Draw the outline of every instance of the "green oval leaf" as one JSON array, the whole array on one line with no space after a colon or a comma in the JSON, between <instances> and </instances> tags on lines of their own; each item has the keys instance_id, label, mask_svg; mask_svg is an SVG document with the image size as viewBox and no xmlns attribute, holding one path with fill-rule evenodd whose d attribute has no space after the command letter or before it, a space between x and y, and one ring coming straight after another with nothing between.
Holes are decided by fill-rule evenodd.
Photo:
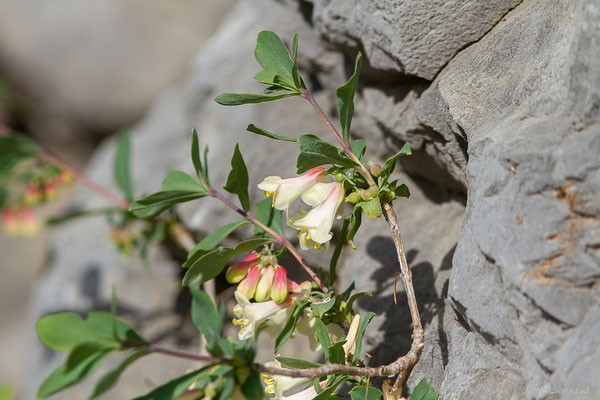
<instances>
[{"instance_id":1,"label":"green oval leaf","mask_svg":"<svg viewBox=\"0 0 600 400\"><path fill-rule=\"evenodd\" d=\"M320 367L322 364L314 362L291 357L278 356L274 358L280 362L283 366L291 368L303 369L310 368Z\"/></svg>"},{"instance_id":2,"label":"green oval leaf","mask_svg":"<svg viewBox=\"0 0 600 400\"><path fill-rule=\"evenodd\" d=\"M228 176L226 184L223 188L227 191L238 196L240 203L245 211L248 211L250 207L248 188L249 181L247 168L242 155L239 149L239 144L236 145L231 161L231 166L232 168Z\"/></svg>"},{"instance_id":3,"label":"green oval leaf","mask_svg":"<svg viewBox=\"0 0 600 400\"><path fill-rule=\"evenodd\" d=\"M246 104L251 104L272 101L293 96L297 96L301 93L295 92L290 92L276 95L256 94L248 94L228 93L224 93L217 96L214 100L218 103L222 105L229 106L234 106Z\"/></svg>"},{"instance_id":4,"label":"green oval leaf","mask_svg":"<svg viewBox=\"0 0 600 400\"><path fill-rule=\"evenodd\" d=\"M293 66L293 62L287 49L279 37L274 32L268 31L263 31L258 34L256 47L255 50L255 57L258 62L265 70L274 72L286 77L291 81L293 81L292 72Z\"/></svg>"},{"instance_id":5,"label":"green oval leaf","mask_svg":"<svg viewBox=\"0 0 600 400\"><path fill-rule=\"evenodd\" d=\"M134 198L133 186L130 171L130 139L127 131L123 131L117 135L117 144L116 155L115 155L113 172L115 181L122 192L127 201L131 202Z\"/></svg>"},{"instance_id":6,"label":"green oval leaf","mask_svg":"<svg viewBox=\"0 0 600 400\"><path fill-rule=\"evenodd\" d=\"M353 100L358 83L360 73L362 64L362 56L360 52L357 55L355 63L355 69L353 74L347 82L347 83L337 89L336 95L339 113L339 117L342 129L342 134L345 140L348 140L354 109L354 104Z\"/></svg>"},{"instance_id":7,"label":"green oval leaf","mask_svg":"<svg viewBox=\"0 0 600 400\"><path fill-rule=\"evenodd\" d=\"M314 135L309 134L301 136L298 140L298 145L301 152L297 160L297 173L299 174L307 171L312 168L322 165L329 164L336 164L348 167L352 167L357 164L346 155L341 153L339 149L330 143L326 142Z\"/></svg>"}]
</instances>

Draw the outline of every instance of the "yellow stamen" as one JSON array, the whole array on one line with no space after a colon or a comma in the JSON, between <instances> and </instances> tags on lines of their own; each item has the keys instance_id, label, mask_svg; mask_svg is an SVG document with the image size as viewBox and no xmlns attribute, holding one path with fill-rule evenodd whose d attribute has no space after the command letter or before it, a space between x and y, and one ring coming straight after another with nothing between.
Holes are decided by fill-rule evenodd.
<instances>
[{"instance_id":1,"label":"yellow stamen","mask_svg":"<svg viewBox=\"0 0 600 400\"><path fill-rule=\"evenodd\" d=\"M232 321L235 326L244 326L248 325L249 321L245 319L233 319L233 321Z\"/></svg>"},{"instance_id":2,"label":"yellow stamen","mask_svg":"<svg viewBox=\"0 0 600 400\"><path fill-rule=\"evenodd\" d=\"M265 393L268 394L275 394L274 388L270 387L266 388L265 389Z\"/></svg>"},{"instance_id":3,"label":"yellow stamen","mask_svg":"<svg viewBox=\"0 0 600 400\"><path fill-rule=\"evenodd\" d=\"M273 197L274 196L274 192L270 191L264 191L264 195L269 197Z\"/></svg>"},{"instance_id":4,"label":"yellow stamen","mask_svg":"<svg viewBox=\"0 0 600 400\"><path fill-rule=\"evenodd\" d=\"M272 385L274 382L272 378L268 376L265 376L263 379L265 384L268 385Z\"/></svg>"},{"instance_id":5,"label":"yellow stamen","mask_svg":"<svg viewBox=\"0 0 600 400\"><path fill-rule=\"evenodd\" d=\"M243 311L240 305L235 305L233 309L234 314L238 317L241 317L243 313Z\"/></svg>"},{"instance_id":6,"label":"yellow stamen","mask_svg":"<svg viewBox=\"0 0 600 400\"><path fill-rule=\"evenodd\" d=\"M320 243L315 243L315 249L320 250L321 250L322 247Z\"/></svg>"}]
</instances>

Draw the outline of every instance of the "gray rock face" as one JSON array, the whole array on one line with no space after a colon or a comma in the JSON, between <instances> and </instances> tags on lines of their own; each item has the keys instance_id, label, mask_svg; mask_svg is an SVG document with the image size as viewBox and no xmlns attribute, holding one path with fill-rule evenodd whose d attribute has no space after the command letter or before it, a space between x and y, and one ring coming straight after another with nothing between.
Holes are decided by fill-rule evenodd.
<instances>
[{"instance_id":1,"label":"gray rock face","mask_svg":"<svg viewBox=\"0 0 600 400\"><path fill-rule=\"evenodd\" d=\"M493 27L509 10L519 4L521 0L468 1L432 1L352 0L315 0L313 16L315 27L328 41L348 48L364 49L371 67L380 71L400 73L432 80L436 75L458 51L477 40Z\"/></svg>"},{"instance_id":2,"label":"gray rock face","mask_svg":"<svg viewBox=\"0 0 600 400\"><path fill-rule=\"evenodd\" d=\"M600 84L600 70L596 60L599 56L597 42L600 32L597 6L590 2L555 1L550 8L546 2L529 1L516 8L486 36L453 59L419 101L417 117L433 128L439 120L445 128L455 126L468 142L468 162L466 173L468 200L464 224L454 258L448 293L452 304L470 333L475 331L487 345L479 361L486 368L513 372L495 378L502 387L510 386L514 372L525 380L525 398L553 398L557 393L595 390L592 377L600 375L597 363L594 368L576 352L561 350L573 343L584 320L598 336L593 320L600 293L600 265L598 261L600 181L598 177L600 142L597 107ZM462 377L454 372L465 372L463 348L458 338L450 346L449 364L442 392L446 395L467 398L459 388ZM471 371L468 391L481 390L490 384ZM580 338L578 343L588 354L597 348L588 339ZM435 116L428 112L437 108L442 111ZM585 363L586 368L575 368L577 363Z\"/></svg>"}]
</instances>

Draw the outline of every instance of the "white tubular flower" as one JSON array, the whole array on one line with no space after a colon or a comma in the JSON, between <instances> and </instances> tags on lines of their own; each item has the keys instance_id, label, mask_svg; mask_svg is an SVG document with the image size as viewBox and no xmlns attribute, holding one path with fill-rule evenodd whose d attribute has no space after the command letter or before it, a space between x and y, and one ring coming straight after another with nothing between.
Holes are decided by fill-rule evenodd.
<instances>
[{"instance_id":1,"label":"white tubular flower","mask_svg":"<svg viewBox=\"0 0 600 400\"><path fill-rule=\"evenodd\" d=\"M300 244L303 249L311 244L310 241L314 242L316 248L320 248L320 245L327 243L331 240L332 236L331 229L335 218L344 198L344 191L341 184L335 183L331 186L331 190L326 199L307 213L303 215L299 214L290 218L288 222L289 225L301 231L300 236Z\"/></svg>"},{"instance_id":2,"label":"white tubular flower","mask_svg":"<svg viewBox=\"0 0 600 400\"><path fill-rule=\"evenodd\" d=\"M292 388L311 380L311 378L297 378L280 375L274 375L272 376L263 374L263 380L265 384L265 393L275 395L274 399L285 399L289 397L283 397L283 393ZM274 360L265 363L265 366L272 368L276 368L280 369L289 370L289 369L282 367L279 361Z\"/></svg>"},{"instance_id":3,"label":"white tubular flower","mask_svg":"<svg viewBox=\"0 0 600 400\"><path fill-rule=\"evenodd\" d=\"M360 325L360 314L355 314L352 321L350 326L349 331L346 337L346 342L343 346L344 351L346 360L349 358L353 357L354 353L356 349L357 339L358 330Z\"/></svg>"},{"instance_id":4,"label":"white tubular flower","mask_svg":"<svg viewBox=\"0 0 600 400\"><path fill-rule=\"evenodd\" d=\"M301 195L305 191L317 183L326 178L327 174L325 168L320 167L316 167L297 177L293 178L283 179L277 176L267 176L257 187L264 191L266 195L273 196L273 207L279 210L287 210L292 201Z\"/></svg>"},{"instance_id":5,"label":"white tubular flower","mask_svg":"<svg viewBox=\"0 0 600 400\"><path fill-rule=\"evenodd\" d=\"M318 182L306 190L301 194L301 198L303 202L312 207L316 206L320 204L326 199L333 189L337 184L336 182Z\"/></svg>"},{"instance_id":6,"label":"white tubular flower","mask_svg":"<svg viewBox=\"0 0 600 400\"><path fill-rule=\"evenodd\" d=\"M292 309L293 300L289 298L279 304L274 301L269 301L257 303L251 303L241 292L235 291L235 298L238 304L232 309L236 317L233 321L234 325L241 327L238 336L240 340L246 340L254 337L257 330L260 325L265 324L273 331L280 330L285 324L287 320L287 316Z\"/></svg>"}]
</instances>

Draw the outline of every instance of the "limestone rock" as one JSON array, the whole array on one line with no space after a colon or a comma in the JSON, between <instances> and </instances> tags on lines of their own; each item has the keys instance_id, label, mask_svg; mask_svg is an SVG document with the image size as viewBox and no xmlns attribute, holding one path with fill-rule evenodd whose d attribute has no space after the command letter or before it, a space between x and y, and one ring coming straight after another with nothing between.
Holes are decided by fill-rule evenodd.
<instances>
[{"instance_id":1,"label":"limestone rock","mask_svg":"<svg viewBox=\"0 0 600 400\"><path fill-rule=\"evenodd\" d=\"M551 4L541 1L528 1L519 6L482 39L459 54L439 75L417 105L419 120L441 133L461 135L468 143L468 162L466 172L468 200L465 218L450 277L449 296L465 327L462 337L450 342L450 363L446 369L442 393L453 398L470 398L466 395L490 386L473 367L465 365L462 343L466 334L477 333L485 350L479 358L480 368L501 369L514 372L498 376L497 388L513 385L515 373L524 379L526 398L554 398L558 390L574 390L576 383L592 382L600 373L598 367L578 368L576 376L559 366L583 362L576 353L556 352L570 344L584 322L589 321L600 296L600 275L598 247L600 189L599 170L600 132L598 105L600 86L599 47L594 45L600 36L599 14L594 2L556 1ZM590 341L577 342L591 353L596 348ZM459 387L467 375L469 380L467 393ZM599 333L593 322L590 327Z\"/></svg>"},{"instance_id":2,"label":"limestone rock","mask_svg":"<svg viewBox=\"0 0 600 400\"><path fill-rule=\"evenodd\" d=\"M313 20L315 27L328 41L347 48L364 49L371 67L381 72L412 75L429 80L433 79L436 75L458 51L482 37L489 30L512 8L519 4L521 0L467 1L435 1L351 0L314 0Z\"/></svg>"}]
</instances>

